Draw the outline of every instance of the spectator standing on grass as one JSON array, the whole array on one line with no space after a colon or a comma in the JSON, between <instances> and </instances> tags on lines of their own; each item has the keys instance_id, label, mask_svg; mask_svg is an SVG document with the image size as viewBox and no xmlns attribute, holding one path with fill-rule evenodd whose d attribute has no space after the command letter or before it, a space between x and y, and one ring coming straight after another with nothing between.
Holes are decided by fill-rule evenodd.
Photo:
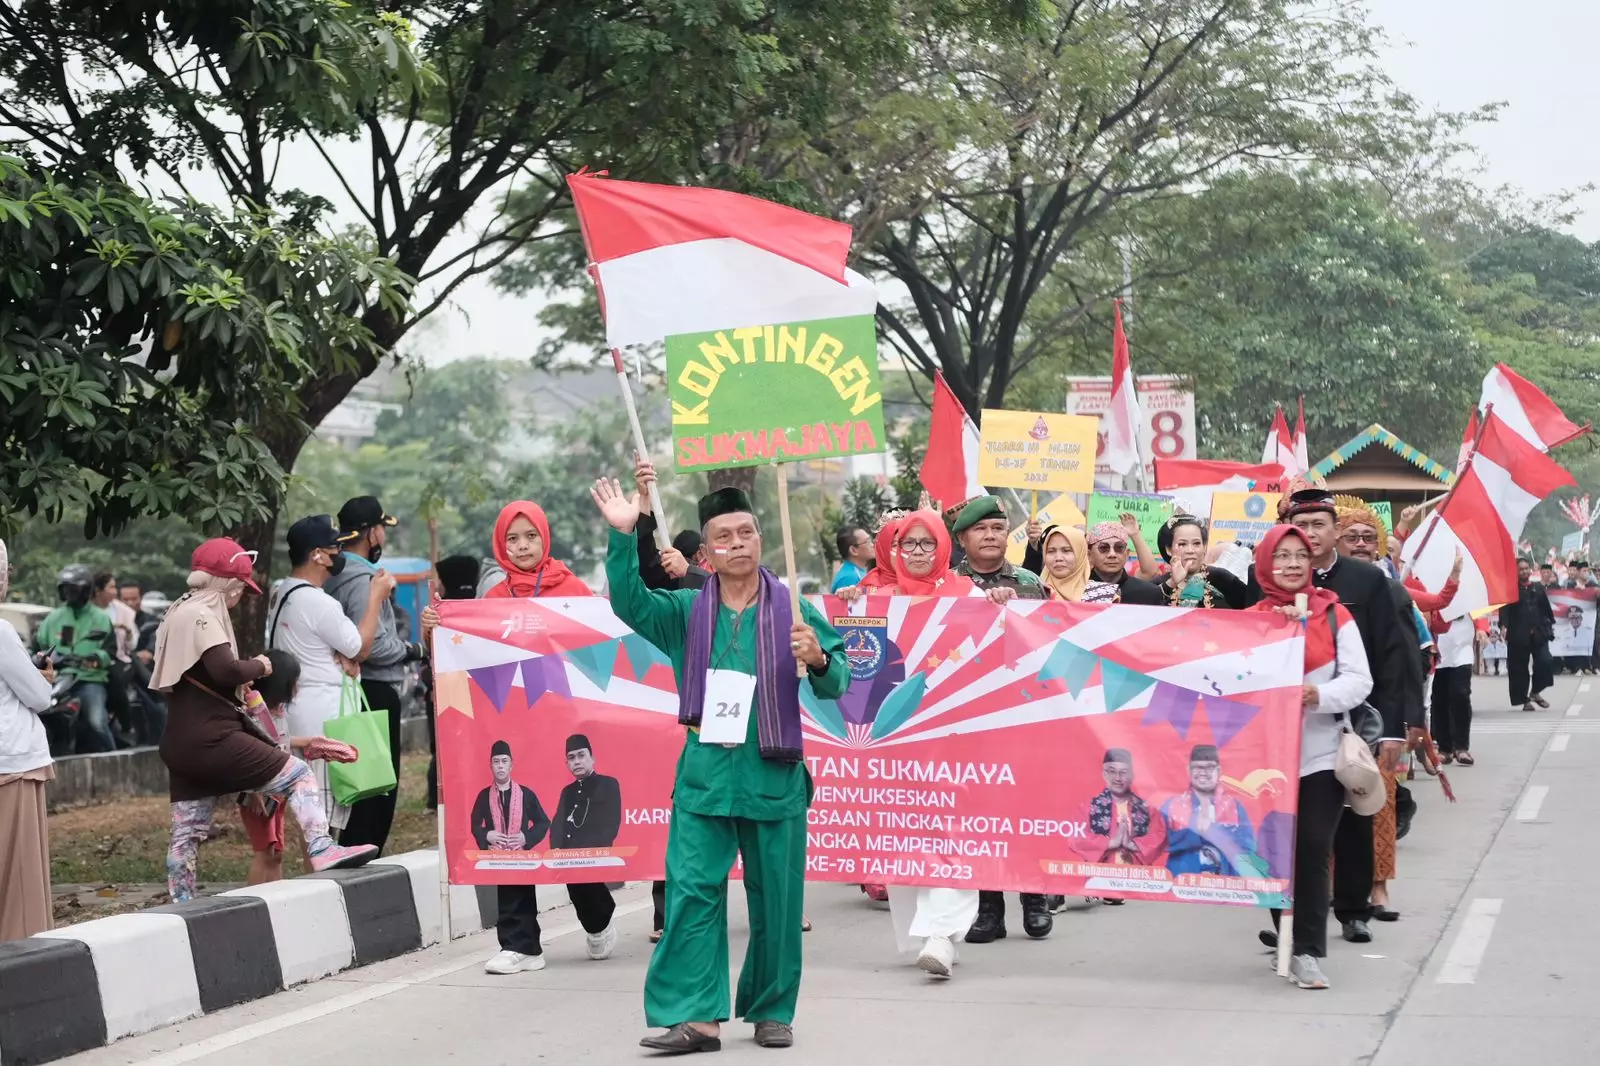
<instances>
[{"instance_id":1,"label":"spectator standing on grass","mask_svg":"<svg viewBox=\"0 0 1600 1066\"><path fill-rule=\"evenodd\" d=\"M323 590L336 599L349 621L360 627L371 612L378 613L378 626L361 656L360 686L372 710L387 714L393 767L398 781L401 751L402 689L408 664L423 659L422 644L405 641L397 630L395 608L387 592L380 600L372 594L389 529L398 523L373 496L351 498L339 511L339 534L345 566L327 580ZM399 788L388 793L361 800L353 806L339 839L346 845L371 844L383 849L392 826Z\"/></svg>"},{"instance_id":2,"label":"spectator standing on grass","mask_svg":"<svg viewBox=\"0 0 1600 1066\"><path fill-rule=\"evenodd\" d=\"M52 927L51 888L45 786L55 776L46 733L38 715L50 707L54 672L48 665L41 669L32 662L20 636L10 622L0 618L0 942L32 936ZM0 602L7 596L10 574L6 545L0 540Z\"/></svg>"},{"instance_id":3,"label":"spectator standing on grass","mask_svg":"<svg viewBox=\"0 0 1600 1066\"><path fill-rule=\"evenodd\" d=\"M345 678L358 676L357 664L374 643L381 618L380 604L395 587L394 577L380 570L369 582L369 607L358 626L347 618L339 602L324 591L326 582L343 571L346 561L338 534L328 514L302 518L290 527L287 538L292 574L275 588L268 602L267 647L288 650L301 665L300 685L286 712L292 735L319 736L326 721L339 716ZM328 784L326 764L321 759L313 762L331 827L343 829L351 808L335 805Z\"/></svg>"}]
</instances>

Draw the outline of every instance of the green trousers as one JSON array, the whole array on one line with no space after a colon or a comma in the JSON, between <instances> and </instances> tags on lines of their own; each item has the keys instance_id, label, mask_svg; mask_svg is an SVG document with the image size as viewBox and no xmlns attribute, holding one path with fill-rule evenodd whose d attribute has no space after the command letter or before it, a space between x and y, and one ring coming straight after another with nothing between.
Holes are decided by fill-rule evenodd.
<instances>
[{"instance_id":1,"label":"green trousers","mask_svg":"<svg viewBox=\"0 0 1600 1066\"><path fill-rule=\"evenodd\" d=\"M793 1023L802 971L802 933L807 827L805 814L777 821L705 816L674 809L665 863L667 891L663 934L652 955L645 983L646 1020L651 1027L667 1027L686 1022L719 1022L729 1019L728 877L736 856L742 853L749 912L750 938L739 980L735 1015L750 1021Z\"/></svg>"}]
</instances>

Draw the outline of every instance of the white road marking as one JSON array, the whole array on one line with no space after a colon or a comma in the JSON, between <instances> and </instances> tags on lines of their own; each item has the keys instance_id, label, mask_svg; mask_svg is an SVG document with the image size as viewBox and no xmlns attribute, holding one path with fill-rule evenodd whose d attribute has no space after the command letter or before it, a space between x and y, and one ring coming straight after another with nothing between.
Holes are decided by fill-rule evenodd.
<instances>
[{"instance_id":1,"label":"white road marking","mask_svg":"<svg viewBox=\"0 0 1600 1066\"><path fill-rule=\"evenodd\" d=\"M1564 752L1567 750L1571 737L1569 733L1557 733L1552 738L1548 750L1553 753Z\"/></svg>"},{"instance_id":2,"label":"white road marking","mask_svg":"<svg viewBox=\"0 0 1600 1066\"><path fill-rule=\"evenodd\" d=\"M1437 984L1475 984L1477 973L1489 945L1497 918L1501 910L1502 900L1479 898L1472 901L1455 940L1436 979Z\"/></svg>"},{"instance_id":3,"label":"white road marking","mask_svg":"<svg viewBox=\"0 0 1600 1066\"><path fill-rule=\"evenodd\" d=\"M400 979L380 983L303 1008L247 1025L141 1061L137 1066L181 1066L249 1042L412 987L429 983L466 969L482 965L481 955L464 961L458 960ZM652 900L646 899L615 907L615 917L621 917L653 906ZM542 939L546 942L582 929L576 922L568 926L545 933Z\"/></svg>"},{"instance_id":4,"label":"white road marking","mask_svg":"<svg viewBox=\"0 0 1600 1066\"><path fill-rule=\"evenodd\" d=\"M1574 703L1568 707L1566 713L1567 717L1578 717L1582 710L1582 703Z\"/></svg>"},{"instance_id":5,"label":"white road marking","mask_svg":"<svg viewBox=\"0 0 1600 1066\"><path fill-rule=\"evenodd\" d=\"M1529 821L1536 819L1549 790L1549 786L1535 785L1528 788L1518 809L1515 816L1518 820Z\"/></svg>"},{"instance_id":6,"label":"white road marking","mask_svg":"<svg viewBox=\"0 0 1600 1066\"><path fill-rule=\"evenodd\" d=\"M1591 682L1582 682L1578 687L1578 692L1583 693L1590 691L1591 687Z\"/></svg>"}]
</instances>

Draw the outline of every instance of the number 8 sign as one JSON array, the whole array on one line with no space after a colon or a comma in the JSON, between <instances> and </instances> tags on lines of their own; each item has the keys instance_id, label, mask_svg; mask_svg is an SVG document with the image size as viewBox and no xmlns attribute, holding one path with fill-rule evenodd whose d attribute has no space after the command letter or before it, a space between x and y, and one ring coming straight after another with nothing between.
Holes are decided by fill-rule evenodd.
<instances>
[{"instance_id":1,"label":"number 8 sign","mask_svg":"<svg viewBox=\"0 0 1600 1066\"><path fill-rule=\"evenodd\" d=\"M1194 397L1183 378L1172 375L1138 376L1136 384L1142 416L1140 446L1146 459L1188 459L1196 456ZM1109 408L1112 383L1110 377L1070 377L1066 409L1069 414L1102 416ZM1106 436L1103 431L1099 434L1097 454L1103 454ZM1112 474L1109 468L1097 465L1096 475L1102 477Z\"/></svg>"}]
</instances>

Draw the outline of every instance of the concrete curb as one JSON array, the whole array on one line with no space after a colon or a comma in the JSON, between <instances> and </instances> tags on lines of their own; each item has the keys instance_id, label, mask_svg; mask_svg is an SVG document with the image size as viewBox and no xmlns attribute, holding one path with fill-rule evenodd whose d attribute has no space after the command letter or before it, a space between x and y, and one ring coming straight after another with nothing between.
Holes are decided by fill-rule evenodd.
<instances>
[{"instance_id":1,"label":"concrete curb","mask_svg":"<svg viewBox=\"0 0 1600 1066\"><path fill-rule=\"evenodd\" d=\"M359 870L330 872L231 891L215 897L95 920L0 945L0 1064L18 1066L51 1061L189 1018L259 998L354 967L364 966L436 944L440 938L438 852L426 850L380 859ZM493 926L495 914L494 889L451 886L451 940Z\"/></svg>"}]
</instances>

